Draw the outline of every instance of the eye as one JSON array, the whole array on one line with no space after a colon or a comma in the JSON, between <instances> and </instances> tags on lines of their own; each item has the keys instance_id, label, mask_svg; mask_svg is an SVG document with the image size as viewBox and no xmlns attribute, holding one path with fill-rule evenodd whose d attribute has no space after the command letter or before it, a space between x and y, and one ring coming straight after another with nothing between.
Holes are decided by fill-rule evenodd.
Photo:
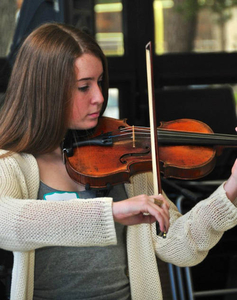
<instances>
[{"instance_id":1,"label":"eye","mask_svg":"<svg viewBox=\"0 0 237 300\"><path fill-rule=\"evenodd\" d=\"M89 87L87 84L86 86L78 87L78 90L82 92L86 92L89 88Z\"/></svg>"},{"instance_id":2,"label":"eye","mask_svg":"<svg viewBox=\"0 0 237 300\"><path fill-rule=\"evenodd\" d=\"M98 81L98 86L102 87L103 80L102 79Z\"/></svg>"}]
</instances>

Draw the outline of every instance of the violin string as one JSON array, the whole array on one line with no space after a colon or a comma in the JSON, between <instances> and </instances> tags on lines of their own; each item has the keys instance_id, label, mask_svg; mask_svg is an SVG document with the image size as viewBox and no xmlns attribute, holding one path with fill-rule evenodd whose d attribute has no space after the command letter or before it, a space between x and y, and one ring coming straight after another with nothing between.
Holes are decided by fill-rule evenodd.
<instances>
[{"instance_id":1,"label":"violin string","mask_svg":"<svg viewBox=\"0 0 237 300\"><path fill-rule=\"evenodd\" d=\"M160 136L163 137L168 137L168 136L184 138L203 139L221 140L225 140L227 139L231 141L236 141L237 139L235 135L227 134L206 133L202 133L185 131L176 130L162 129L158 129L157 131ZM134 133L137 138L141 138L145 135L146 139L150 134L150 129L145 127L133 127L136 129L132 129L134 128L129 126L124 128L123 128L118 131L118 134L114 134L110 136L113 138L118 137L122 137L133 136Z\"/></svg>"},{"instance_id":2,"label":"violin string","mask_svg":"<svg viewBox=\"0 0 237 300\"><path fill-rule=\"evenodd\" d=\"M173 130L167 129L162 129L162 128L157 130L158 134L160 133L166 135L173 135L180 136L184 135L189 137L193 137L198 138L196 137L206 138L221 139L225 139L227 138L235 140L237 139L235 135L227 134L206 133L193 132L189 131L183 131L172 129ZM151 130L140 127L138 128L140 129L139 131L135 131L135 133L137 132L142 133L143 131L148 133L149 135L150 131Z\"/></svg>"}]
</instances>

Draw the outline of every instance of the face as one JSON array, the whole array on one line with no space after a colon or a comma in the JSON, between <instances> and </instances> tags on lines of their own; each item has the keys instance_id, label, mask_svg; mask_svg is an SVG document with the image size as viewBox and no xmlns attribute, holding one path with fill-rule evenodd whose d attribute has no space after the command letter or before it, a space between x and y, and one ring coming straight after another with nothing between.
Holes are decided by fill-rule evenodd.
<instances>
[{"instance_id":1,"label":"face","mask_svg":"<svg viewBox=\"0 0 237 300\"><path fill-rule=\"evenodd\" d=\"M104 99L102 94L102 90L101 85L103 77L103 68L101 60L91 54L84 54L77 59L75 63L77 79L76 86L75 90L73 92L72 107L72 111L69 125L70 129L76 129L83 130L92 128L97 125L98 120Z\"/></svg>"}]
</instances>

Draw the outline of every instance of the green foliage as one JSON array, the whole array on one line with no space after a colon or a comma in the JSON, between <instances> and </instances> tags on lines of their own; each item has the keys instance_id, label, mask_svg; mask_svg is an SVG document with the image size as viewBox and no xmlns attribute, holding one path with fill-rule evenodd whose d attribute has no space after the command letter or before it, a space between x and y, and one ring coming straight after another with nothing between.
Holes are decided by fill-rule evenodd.
<instances>
[{"instance_id":1,"label":"green foliage","mask_svg":"<svg viewBox=\"0 0 237 300\"><path fill-rule=\"evenodd\" d=\"M174 0L176 13L177 12L181 14L187 19L189 19L196 15L200 9L205 8L209 8L212 12L217 14L218 17L217 22L222 24L225 23L232 18L231 9L232 8L236 6L237 6L237 0L188 0L178 1L177 4L175 0Z\"/></svg>"},{"instance_id":2,"label":"green foliage","mask_svg":"<svg viewBox=\"0 0 237 300\"><path fill-rule=\"evenodd\" d=\"M199 5L202 6L208 6L212 7L213 10L216 10L220 12L222 10L228 8L230 8L237 5L237 0L198 0Z\"/></svg>"},{"instance_id":3,"label":"green foliage","mask_svg":"<svg viewBox=\"0 0 237 300\"><path fill-rule=\"evenodd\" d=\"M190 19L194 17L197 13L199 9L200 6L199 5L198 0L183 0L182 2L178 3L177 4L175 8L176 12L177 12L183 15L186 19Z\"/></svg>"},{"instance_id":4,"label":"green foliage","mask_svg":"<svg viewBox=\"0 0 237 300\"><path fill-rule=\"evenodd\" d=\"M227 22L232 18L231 8L232 8L235 6L237 6L237 0L201 0L198 2L202 2L200 5L203 7L209 7L212 11L218 15L217 23L222 24L226 23Z\"/></svg>"}]
</instances>

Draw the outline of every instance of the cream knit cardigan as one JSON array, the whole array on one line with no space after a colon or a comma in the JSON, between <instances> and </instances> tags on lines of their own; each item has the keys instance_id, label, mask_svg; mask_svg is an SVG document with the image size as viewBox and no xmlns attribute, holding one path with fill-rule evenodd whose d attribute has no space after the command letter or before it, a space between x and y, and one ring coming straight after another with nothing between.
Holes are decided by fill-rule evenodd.
<instances>
[{"instance_id":1,"label":"cream knit cardigan","mask_svg":"<svg viewBox=\"0 0 237 300\"><path fill-rule=\"evenodd\" d=\"M64 202L36 201L39 184L39 174L36 160L32 155L24 154L15 154L9 157L0 159L0 247L14 252L14 262L11 291L11 300L31 300L33 293L34 271L34 256L36 248L48 246L103 246L116 244L116 236L111 207L112 198L77 199ZM192 266L202 261L206 256L208 252L219 240L224 232L237 224L237 209L226 197L224 189L221 185L209 198L198 203L193 209L183 216L178 211L174 204L170 203L171 226L166 239L156 236L155 226L146 224L142 225L129 226L127 230L127 248L132 300L162 300L162 294L157 264L155 254L162 260L181 266ZM153 189L151 182L152 177L150 173L133 176L131 184L126 184L126 189L129 197L143 193L152 195Z\"/></svg>"}]
</instances>

